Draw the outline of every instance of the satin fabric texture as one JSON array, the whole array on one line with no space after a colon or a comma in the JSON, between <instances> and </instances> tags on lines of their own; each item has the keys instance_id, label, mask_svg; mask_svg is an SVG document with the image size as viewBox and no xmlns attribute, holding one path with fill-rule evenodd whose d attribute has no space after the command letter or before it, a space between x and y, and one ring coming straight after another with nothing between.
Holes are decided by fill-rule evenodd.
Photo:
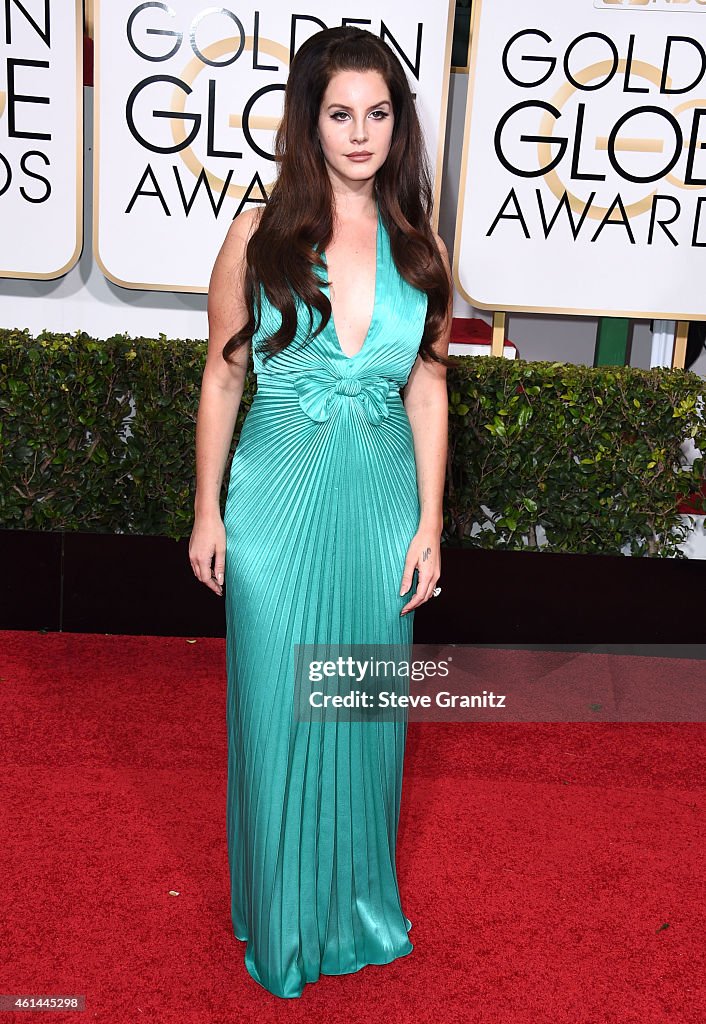
<instances>
[{"instance_id":1,"label":"satin fabric texture","mask_svg":"<svg viewBox=\"0 0 706 1024\"><path fill-rule=\"evenodd\" d=\"M399 615L417 585L399 595L407 548L418 527L420 512L412 432L400 394L418 354L426 316L427 296L401 278L392 258L388 231L378 210L374 310L361 351L351 357L342 351L333 317L315 338L306 309L299 305L297 337L285 350L265 361L257 342L280 326L280 315L262 292L261 322L251 347L258 388L246 416L232 462L224 518L226 533L225 579L228 767L226 813L232 925L235 937L245 942L244 963L252 978L275 996L296 998L323 974L351 974L370 964L386 964L411 952L410 920L403 911L395 864L407 725L405 716L385 721L302 721L294 716L294 651L297 644L411 644L414 612ZM320 285L327 294L325 261Z\"/></svg>"}]
</instances>

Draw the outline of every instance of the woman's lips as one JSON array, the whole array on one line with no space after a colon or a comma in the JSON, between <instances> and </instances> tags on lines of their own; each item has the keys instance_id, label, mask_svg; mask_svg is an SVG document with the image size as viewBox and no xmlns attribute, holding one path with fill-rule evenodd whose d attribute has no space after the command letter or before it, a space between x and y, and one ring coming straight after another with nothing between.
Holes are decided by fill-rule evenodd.
<instances>
[{"instance_id":1,"label":"woman's lips","mask_svg":"<svg viewBox=\"0 0 706 1024\"><path fill-rule=\"evenodd\" d=\"M363 162L369 159L373 155L368 152L357 152L355 153L347 154L348 159L352 160L355 162Z\"/></svg>"}]
</instances>

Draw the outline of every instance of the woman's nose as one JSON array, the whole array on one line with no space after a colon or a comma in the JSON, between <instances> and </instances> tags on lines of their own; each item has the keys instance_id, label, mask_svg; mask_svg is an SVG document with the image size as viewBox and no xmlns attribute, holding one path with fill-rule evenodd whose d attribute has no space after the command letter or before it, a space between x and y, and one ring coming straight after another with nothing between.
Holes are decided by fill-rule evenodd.
<instances>
[{"instance_id":1,"label":"woman's nose","mask_svg":"<svg viewBox=\"0 0 706 1024\"><path fill-rule=\"evenodd\" d=\"M358 122L353 120L352 125L351 139L357 141L361 141L367 138L367 128L365 120Z\"/></svg>"}]
</instances>

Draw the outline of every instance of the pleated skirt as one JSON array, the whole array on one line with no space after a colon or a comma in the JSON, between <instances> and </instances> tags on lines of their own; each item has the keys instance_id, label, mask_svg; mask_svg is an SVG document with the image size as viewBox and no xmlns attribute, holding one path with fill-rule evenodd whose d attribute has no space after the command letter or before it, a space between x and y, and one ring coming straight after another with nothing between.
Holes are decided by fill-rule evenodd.
<instances>
[{"instance_id":1,"label":"pleated skirt","mask_svg":"<svg viewBox=\"0 0 706 1024\"><path fill-rule=\"evenodd\" d=\"M294 394L257 394L246 417L232 464L224 520L226 529L227 717L228 752L227 831L233 933L245 943L245 965L252 978L277 997L297 997L322 974L350 974L369 964L384 964L412 952L409 918L403 913L396 868L396 856L407 720L399 711L392 720L301 720L294 713L294 645L298 644L412 644L413 613L399 616L417 584L403 597L399 593L407 548L419 525L419 502L411 429L400 398L392 398L385 423L371 424L354 403L342 403L330 420L316 422L304 414Z\"/></svg>"}]
</instances>

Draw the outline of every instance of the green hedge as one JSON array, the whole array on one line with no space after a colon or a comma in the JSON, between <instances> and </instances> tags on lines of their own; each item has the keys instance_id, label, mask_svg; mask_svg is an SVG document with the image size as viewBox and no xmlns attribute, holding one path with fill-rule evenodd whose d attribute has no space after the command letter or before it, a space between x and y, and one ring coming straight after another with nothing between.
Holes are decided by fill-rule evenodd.
<instances>
[{"instance_id":1,"label":"green hedge","mask_svg":"<svg viewBox=\"0 0 706 1024\"><path fill-rule=\"evenodd\" d=\"M632 555L686 557L678 548L693 527L694 518L679 515L678 500L701 487L704 463L700 456L689 466L681 445L690 437L699 451L706 451L706 426L702 414L703 378L688 371L659 368L647 371L629 367L592 367L562 363L512 361L481 356L461 359L449 377L450 434L446 529L451 540L484 548L531 549L564 552L619 554L627 544ZM545 532L546 546L538 547L538 526Z\"/></svg>"},{"instance_id":2,"label":"green hedge","mask_svg":"<svg viewBox=\"0 0 706 1024\"><path fill-rule=\"evenodd\" d=\"M195 480L194 433L200 385L207 346L203 340L142 339L119 334L102 341L80 332L72 336L44 332L34 339L27 331L0 331L0 477L0 527L157 535L179 538L191 534ZM236 429L236 435L245 412L243 407Z\"/></svg>"},{"instance_id":3,"label":"green hedge","mask_svg":"<svg viewBox=\"0 0 706 1024\"><path fill-rule=\"evenodd\" d=\"M680 444L690 437L699 450L706 450L706 426L701 414L703 378L687 371L515 361L482 356L456 358L448 375L450 411L444 542L450 545L618 554L629 544L632 555L683 556L678 547L694 522L678 515L677 500L701 486L702 458L687 466ZM100 341L80 332L70 335L0 330L0 528L13 528L163 535L178 539L191 534L195 480L194 430L207 343L203 340L148 339L119 335ZM257 384L249 373L231 447L231 456ZM229 479L230 456L223 481L222 508Z\"/></svg>"}]
</instances>

